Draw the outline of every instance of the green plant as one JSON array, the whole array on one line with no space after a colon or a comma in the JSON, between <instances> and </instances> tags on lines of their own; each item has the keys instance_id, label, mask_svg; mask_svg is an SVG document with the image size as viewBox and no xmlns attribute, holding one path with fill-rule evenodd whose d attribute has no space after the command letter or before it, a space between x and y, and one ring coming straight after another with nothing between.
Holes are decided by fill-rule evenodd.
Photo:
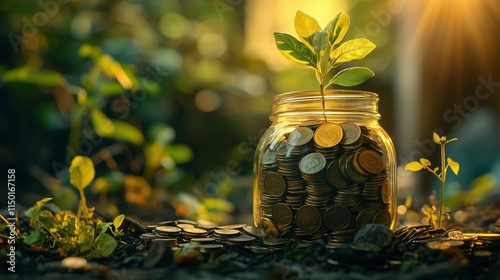
<instances>
[{"instance_id":1,"label":"green plant","mask_svg":"<svg viewBox=\"0 0 500 280\"><path fill-rule=\"evenodd\" d=\"M414 161L409 163L405 165L405 170L416 171L422 170L426 170L436 176L440 182L439 210L437 213L438 217L437 220L437 226L441 228L442 222L442 216L445 215L444 206L444 190L448 168L452 168L451 169L455 175L458 175L460 167L459 163L454 161L450 157L446 157L445 152L445 145L451 142L458 140L457 138L453 138L449 140L446 139L446 136L440 136L434 132L433 135L433 140L436 144L440 145L441 163L441 168L439 167L432 168L430 160L424 158L420 158L420 161ZM432 221L432 216L436 211L432 208L427 209L426 214ZM441 171L439 174L439 169Z\"/></svg>"},{"instance_id":2,"label":"green plant","mask_svg":"<svg viewBox=\"0 0 500 280\"><path fill-rule=\"evenodd\" d=\"M80 191L80 201L76 215L70 211L64 211L54 214L48 210L42 210L43 205L53 198L45 198L35 203L36 204L24 213L31 220L34 225L34 231L29 234L23 234L24 242L30 245L40 245L44 243L48 236L52 237L54 245L63 250L64 254L84 256L108 256L115 250L117 243L114 237L121 235L124 232L119 228L124 220L124 215L119 215L111 222L103 222L102 220L94 218L94 208L88 208L86 204L86 199L84 193L84 189L93 181L95 174L95 170L92 162L88 157L77 156L72 161L70 168L70 182ZM108 229L112 235L107 233Z\"/></svg>"},{"instance_id":3,"label":"green plant","mask_svg":"<svg viewBox=\"0 0 500 280\"><path fill-rule=\"evenodd\" d=\"M340 44L349 27L350 21L349 17L344 13L340 13L331 20L324 29L321 29L317 21L310 16L300 11L297 11L294 23L296 31L301 41L288 34L282 33L274 33L277 47L281 54L297 66L308 68L315 70L317 80L319 84L322 96L325 89L334 84L344 86L353 86L361 83L375 74L369 69L364 67L353 67L347 68L337 73L331 77L332 70L343 63L361 59L371 52L376 47L370 40L363 38L353 39Z\"/></svg>"}]
</instances>

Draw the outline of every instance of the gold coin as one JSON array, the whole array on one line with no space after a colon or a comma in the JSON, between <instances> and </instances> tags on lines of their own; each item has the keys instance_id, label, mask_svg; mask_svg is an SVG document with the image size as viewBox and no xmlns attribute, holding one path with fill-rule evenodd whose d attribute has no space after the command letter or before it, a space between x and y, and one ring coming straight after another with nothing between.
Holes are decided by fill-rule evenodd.
<instances>
[{"instance_id":1,"label":"gold coin","mask_svg":"<svg viewBox=\"0 0 500 280\"><path fill-rule=\"evenodd\" d=\"M382 201L385 203L390 203L391 201L391 191L389 185L389 181L387 178L383 183L381 189L381 193Z\"/></svg>"},{"instance_id":2,"label":"gold coin","mask_svg":"<svg viewBox=\"0 0 500 280\"><path fill-rule=\"evenodd\" d=\"M240 235L240 231L239 230L231 229L217 229L213 232L215 232L215 234L222 236L235 236Z\"/></svg>"},{"instance_id":3,"label":"gold coin","mask_svg":"<svg viewBox=\"0 0 500 280\"><path fill-rule=\"evenodd\" d=\"M265 217L261 219L261 226L267 234L274 236L275 236L279 235L279 231L277 226L276 225L271 219Z\"/></svg>"},{"instance_id":4,"label":"gold coin","mask_svg":"<svg viewBox=\"0 0 500 280\"><path fill-rule=\"evenodd\" d=\"M336 146L341 140L343 136L343 131L341 126L337 124L333 123L325 123L316 130L314 134L314 142L319 146L323 148L330 148Z\"/></svg>"},{"instance_id":5,"label":"gold coin","mask_svg":"<svg viewBox=\"0 0 500 280\"><path fill-rule=\"evenodd\" d=\"M184 231L186 233L194 234L199 235L207 234L207 231L205 229L197 228L185 228Z\"/></svg>"}]
</instances>

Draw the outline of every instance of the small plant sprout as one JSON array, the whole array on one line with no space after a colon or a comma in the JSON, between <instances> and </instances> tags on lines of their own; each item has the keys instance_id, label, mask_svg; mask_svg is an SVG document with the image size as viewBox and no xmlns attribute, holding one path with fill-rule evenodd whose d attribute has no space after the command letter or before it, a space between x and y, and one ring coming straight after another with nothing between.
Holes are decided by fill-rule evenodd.
<instances>
[{"instance_id":1,"label":"small plant sprout","mask_svg":"<svg viewBox=\"0 0 500 280\"><path fill-rule=\"evenodd\" d=\"M77 156L72 160L69 171L70 173L70 183L77 188L80 193L80 202L76 215L70 211L64 211L54 214L48 210L42 209L43 205L53 198L45 198L35 203L36 204L24 213L31 221L34 225L35 231L23 234L23 241L29 245L43 245L49 236L52 237L54 245L58 246L60 254L65 255L90 256L107 256L111 255L117 246L117 242L115 238L123 234L123 230L119 229L124 219L124 215L119 215L114 218L113 222L104 222L99 219L94 218L94 207L88 208L86 204L86 199L84 194L84 190L93 180L95 175L95 171L93 163L89 157ZM107 234L108 230L113 235Z\"/></svg>"},{"instance_id":2,"label":"small plant sprout","mask_svg":"<svg viewBox=\"0 0 500 280\"><path fill-rule=\"evenodd\" d=\"M452 168L451 169L455 175L458 175L460 167L459 163L454 161L450 157L446 158L445 151L445 145L451 142L458 140L457 138L453 138L449 140L446 139L446 136L440 136L434 132L433 135L433 140L436 144L440 145L441 161L441 168L439 167L432 168L430 160L424 158L420 158L420 161L414 161L409 163L405 165L405 170L416 171L422 170L426 170L436 176L440 182L440 187L439 206L437 226L440 228L442 224L442 217L445 213L444 208L444 190L447 174L448 168Z\"/></svg>"},{"instance_id":3,"label":"small plant sprout","mask_svg":"<svg viewBox=\"0 0 500 280\"><path fill-rule=\"evenodd\" d=\"M361 38L350 40L340 44L344 37L350 25L350 18L344 13L337 14L327 25L324 29L321 29L317 21L310 16L300 11L297 11L294 22L296 32L300 40L288 34L282 33L274 33L276 44L279 51L282 55L294 64L300 67L309 68L315 70L317 80L319 84L322 97L324 97L324 93L325 89L334 84L342 86L355 86L375 75L370 69L363 67L351 67L343 70L333 75L332 70L343 63L361 59L371 52L376 46L369 40L365 38ZM323 110L325 105L323 100Z\"/></svg>"}]
</instances>

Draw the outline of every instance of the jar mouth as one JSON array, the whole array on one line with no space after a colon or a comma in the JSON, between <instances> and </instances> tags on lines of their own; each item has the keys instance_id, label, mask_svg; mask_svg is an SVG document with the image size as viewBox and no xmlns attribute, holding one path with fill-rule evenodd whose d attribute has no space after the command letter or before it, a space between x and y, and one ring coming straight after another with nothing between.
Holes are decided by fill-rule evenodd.
<instances>
[{"instance_id":1,"label":"jar mouth","mask_svg":"<svg viewBox=\"0 0 500 280\"><path fill-rule=\"evenodd\" d=\"M320 94L320 89L314 90L306 90L289 92L278 94L273 98L272 109L270 120L274 122L284 118L302 120L309 117L316 118L323 117L365 120L379 120L381 116L378 112L378 104L379 98L377 94L369 91L335 89L325 90L324 97Z\"/></svg>"},{"instance_id":2,"label":"jar mouth","mask_svg":"<svg viewBox=\"0 0 500 280\"><path fill-rule=\"evenodd\" d=\"M325 99L338 99L343 98L352 100L361 99L372 99L376 102L379 102L378 94L372 92L359 90L335 89L329 89L325 91ZM310 90L302 90L282 93L278 94L273 98L273 102L279 102L282 100L288 101L295 98L304 98L321 99L320 89L312 89Z\"/></svg>"}]
</instances>

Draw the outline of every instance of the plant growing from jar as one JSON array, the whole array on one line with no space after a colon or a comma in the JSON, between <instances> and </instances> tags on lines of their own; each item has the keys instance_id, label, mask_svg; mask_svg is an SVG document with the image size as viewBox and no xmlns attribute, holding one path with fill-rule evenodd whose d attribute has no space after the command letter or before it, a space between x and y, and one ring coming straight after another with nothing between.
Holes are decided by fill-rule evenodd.
<instances>
[{"instance_id":1,"label":"plant growing from jar","mask_svg":"<svg viewBox=\"0 0 500 280\"><path fill-rule=\"evenodd\" d=\"M415 171L426 170L438 178L439 182L440 182L439 209L438 211L430 211L433 213L426 213L429 217L431 224L435 222L435 216L437 216L437 227L441 229L442 223L442 218L445 214L444 197L444 189L447 176L447 171L449 167L455 175L458 175L460 167L459 163L455 161L449 157L446 157L445 150L445 145L451 142L458 140L457 138L453 138L448 141L445 135L440 137L435 131L433 134L433 141L440 146L441 163L441 167L432 168L430 160L421 157L419 161L414 161L409 163L405 165L405 170ZM425 211L429 212L429 208Z\"/></svg>"},{"instance_id":2,"label":"plant growing from jar","mask_svg":"<svg viewBox=\"0 0 500 280\"><path fill-rule=\"evenodd\" d=\"M315 70L316 77L320 88L321 95L324 95L325 89L334 84L342 86L354 86L363 82L374 75L372 71L365 67L350 67L333 74L332 70L346 62L362 59L376 47L371 41L365 38L361 38L350 40L340 44L344 37L350 25L350 18L344 13L339 13L322 29L314 18L300 11L297 11L294 22L296 32L300 40L288 34L275 32L274 34L277 47L282 55L294 64L300 67L309 68Z\"/></svg>"}]
</instances>

